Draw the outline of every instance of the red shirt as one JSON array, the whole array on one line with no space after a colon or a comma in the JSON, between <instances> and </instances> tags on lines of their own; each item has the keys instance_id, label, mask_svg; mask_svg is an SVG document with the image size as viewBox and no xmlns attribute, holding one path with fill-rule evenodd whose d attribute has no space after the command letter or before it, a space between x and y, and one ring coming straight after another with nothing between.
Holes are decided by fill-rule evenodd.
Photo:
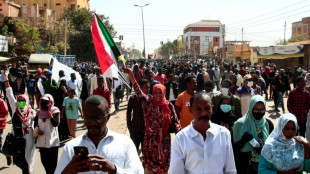
<instances>
[{"instance_id":1,"label":"red shirt","mask_svg":"<svg viewBox=\"0 0 310 174\"><path fill-rule=\"evenodd\" d=\"M308 91L306 90L301 91L296 88L289 93L289 94L287 102L288 111L296 116L298 123L306 123L307 119L307 115L309 111L310 105L310 97Z\"/></svg>"},{"instance_id":2,"label":"red shirt","mask_svg":"<svg viewBox=\"0 0 310 174\"><path fill-rule=\"evenodd\" d=\"M97 88L93 90L93 95L99 95L103 97L107 100L109 107L110 109L111 107L111 99L110 92L108 88L106 88L99 90L99 88Z\"/></svg>"},{"instance_id":3,"label":"red shirt","mask_svg":"<svg viewBox=\"0 0 310 174\"><path fill-rule=\"evenodd\" d=\"M240 69L238 72L243 78L246 74L246 71L244 69Z\"/></svg>"},{"instance_id":4,"label":"red shirt","mask_svg":"<svg viewBox=\"0 0 310 174\"><path fill-rule=\"evenodd\" d=\"M3 130L5 128L6 124L6 119L8 115L8 111L3 100L1 98L0 100L0 130Z\"/></svg>"},{"instance_id":5,"label":"red shirt","mask_svg":"<svg viewBox=\"0 0 310 174\"><path fill-rule=\"evenodd\" d=\"M163 86L164 84L167 79L165 74L160 74L162 75L156 75L154 78L154 80L159 81Z\"/></svg>"}]
</instances>

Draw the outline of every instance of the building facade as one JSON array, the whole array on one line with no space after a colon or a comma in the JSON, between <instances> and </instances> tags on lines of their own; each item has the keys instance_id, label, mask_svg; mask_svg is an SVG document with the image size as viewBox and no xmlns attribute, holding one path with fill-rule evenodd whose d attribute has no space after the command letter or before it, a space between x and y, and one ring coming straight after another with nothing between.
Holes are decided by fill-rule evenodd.
<instances>
[{"instance_id":1,"label":"building facade","mask_svg":"<svg viewBox=\"0 0 310 174\"><path fill-rule=\"evenodd\" d=\"M212 52L216 52L218 48L223 48L223 45L224 27L219 20L201 20L201 21L187 25L184 29L184 33L183 37L184 43L184 55L191 56L196 56L198 55L203 56L210 55L210 51Z\"/></svg>"},{"instance_id":2,"label":"building facade","mask_svg":"<svg viewBox=\"0 0 310 174\"><path fill-rule=\"evenodd\" d=\"M37 3L40 9L45 9L45 8L50 10L51 12L48 13L54 13L54 14L56 17L56 19L59 19L62 15L64 11L65 8L76 9L85 8L89 10L90 7L89 0L13 0L15 3L20 5L21 6L33 6Z\"/></svg>"},{"instance_id":3,"label":"building facade","mask_svg":"<svg viewBox=\"0 0 310 174\"><path fill-rule=\"evenodd\" d=\"M299 35L305 35L303 36L307 39L305 40L310 40L310 17L305 17L307 18L302 18L302 20L297 22L292 23L292 36Z\"/></svg>"}]
</instances>

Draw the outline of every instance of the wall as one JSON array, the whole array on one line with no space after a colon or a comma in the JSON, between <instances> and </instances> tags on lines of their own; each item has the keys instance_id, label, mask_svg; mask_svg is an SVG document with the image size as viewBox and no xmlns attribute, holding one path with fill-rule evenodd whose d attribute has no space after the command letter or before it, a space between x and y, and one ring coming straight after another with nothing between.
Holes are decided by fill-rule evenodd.
<instances>
[{"instance_id":1,"label":"wall","mask_svg":"<svg viewBox=\"0 0 310 174\"><path fill-rule=\"evenodd\" d=\"M208 46L213 47L213 43L214 45L215 46L219 46L217 47L222 48L223 46L223 37L221 32L188 32L184 34L184 46L189 45L191 45L191 41L189 38L191 38L193 36L198 36L200 39L200 55L204 55L205 54L205 50L209 48L210 47ZM216 45L213 42L215 39L216 36L218 39L218 43L216 43ZM188 50L188 47L186 51L186 49L184 49L184 54L187 54ZM187 37L188 39L186 40Z\"/></svg>"},{"instance_id":2,"label":"wall","mask_svg":"<svg viewBox=\"0 0 310 174\"><path fill-rule=\"evenodd\" d=\"M0 14L4 15L2 16L14 17L18 17L19 15L19 11L21 7L19 5L11 3L12 2L0 2Z\"/></svg>"},{"instance_id":3,"label":"wall","mask_svg":"<svg viewBox=\"0 0 310 174\"><path fill-rule=\"evenodd\" d=\"M310 17L305 17L307 18L302 18L302 20L297 22L292 23L292 36L297 35L299 35L303 34L306 39L309 40L310 40Z\"/></svg>"}]
</instances>

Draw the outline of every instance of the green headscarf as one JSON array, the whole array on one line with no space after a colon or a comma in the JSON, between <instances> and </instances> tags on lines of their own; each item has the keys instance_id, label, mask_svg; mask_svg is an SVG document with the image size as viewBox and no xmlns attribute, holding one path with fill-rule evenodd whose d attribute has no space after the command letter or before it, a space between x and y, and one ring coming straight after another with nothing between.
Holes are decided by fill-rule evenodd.
<instances>
[{"instance_id":1,"label":"green headscarf","mask_svg":"<svg viewBox=\"0 0 310 174\"><path fill-rule=\"evenodd\" d=\"M263 117L259 120L254 119L253 115L252 114L252 110L254 107L258 102L262 102L266 109L266 103L263 97L259 95L256 95L251 98L250 105L248 112L242 117L237 120L234 124L233 129L233 139L234 143L236 143L241 140L242 136L246 132L250 133L256 140L258 140L258 136L256 131L256 127L260 127L262 131L264 140L265 142L269 134L269 125L265 117ZM241 151L244 152L249 152L253 150L253 148L248 142L242 147Z\"/></svg>"}]
</instances>

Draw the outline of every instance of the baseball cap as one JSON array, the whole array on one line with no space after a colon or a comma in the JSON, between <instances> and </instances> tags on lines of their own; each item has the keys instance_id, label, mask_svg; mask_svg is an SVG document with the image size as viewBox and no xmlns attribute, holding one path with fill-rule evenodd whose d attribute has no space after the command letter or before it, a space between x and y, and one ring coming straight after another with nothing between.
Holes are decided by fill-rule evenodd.
<instances>
[{"instance_id":1,"label":"baseball cap","mask_svg":"<svg viewBox=\"0 0 310 174\"><path fill-rule=\"evenodd\" d=\"M250 74L248 74L243 77L243 81L253 78L252 77Z\"/></svg>"},{"instance_id":2,"label":"baseball cap","mask_svg":"<svg viewBox=\"0 0 310 174\"><path fill-rule=\"evenodd\" d=\"M39 68L38 67L37 72L41 72L40 73L43 71L41 70L43 69Z\"/></svg>"},{"instance_id":3,"label":"baseball cap","mask_svg":"<svg viewBox=\"0 0 310 174\"><path fill-rule=\"evenodd\" d=\"M52 72L48 70L49 71L46 71L47 76L48 75L52 74Z\"/></svg>"},{"instance_id":4,"label":"baseball cap","mask_svg":"<svg viewBox=\"0 0 310 174\"><path fill-rule=\"evenodd\" d=\"M43 72L47 72L48 70L49 69L44 69Z\"/></svg>"}]
</instances>

